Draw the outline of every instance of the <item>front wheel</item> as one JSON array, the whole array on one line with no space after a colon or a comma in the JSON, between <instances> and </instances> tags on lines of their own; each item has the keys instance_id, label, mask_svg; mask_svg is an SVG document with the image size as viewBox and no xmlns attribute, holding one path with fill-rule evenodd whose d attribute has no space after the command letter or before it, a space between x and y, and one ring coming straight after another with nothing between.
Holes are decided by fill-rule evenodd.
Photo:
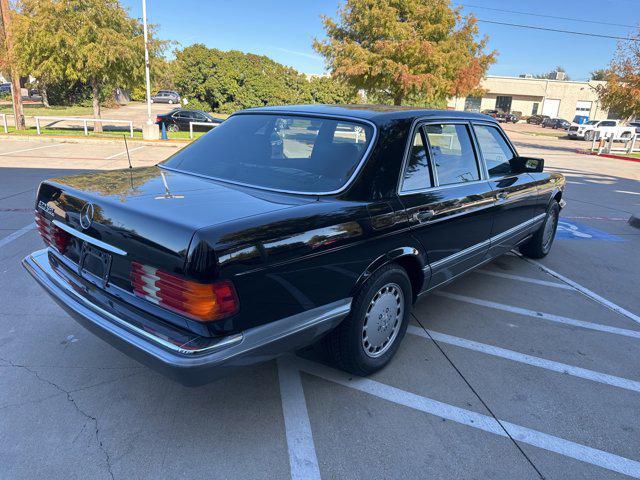
<instances>
[{"instance_id":1,"label":"front wheel","mask_svg":"<svg viewBox=\"0 0 640 480\"><path fill-rule=\"evenodd\" d=\"M593 140L595 136L595 132L593 131L587 131L584 135L584 139L587 141L591 141Z\"/></svg>"},{"instance_id":2,"label":"front wheel","mask_svg":"<svg viewBox=\"0 0 640 480\"><path fill-rule=\"evenodd\" d=\"M398 265L389 264L376 271L355 296L352 305L351 312L334 331L330 333L326 340L329 354L339 368L356 375L364 376L382 369L394 356L405 333L407 328L412 300L411 284L405 270Z\"/></svg>"},{"instance_id":3,"label":"front wheel","mask_svg":"<svg viewBox=\"0 0 640 480\"><path fill-rule=\"evenodd\" d=\"M546 217L544 222L535 233L531 239L519 247L520 252L525 256L538 259L546 256L549 252L555 238L559 219L560 207L557 201L553 200L547 211Z\"/></svg>"}]
</instances>

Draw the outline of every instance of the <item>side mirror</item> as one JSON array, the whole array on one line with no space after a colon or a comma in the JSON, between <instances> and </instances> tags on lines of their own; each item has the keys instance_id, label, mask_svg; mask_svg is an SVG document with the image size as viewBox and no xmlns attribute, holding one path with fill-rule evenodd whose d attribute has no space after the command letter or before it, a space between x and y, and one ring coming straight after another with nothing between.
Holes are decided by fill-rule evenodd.
<instances>
[{"instance_id":1,"label":"side mirror","mask_svg":"<svg viewBox=\"0 0 640 480\"><path fill-rule=\"evenodd\" d=\"M515 157L509 161L511 168L514 173L528 173L542 172L544 168L544 159L540 158L526 157Z\"/></svg>"}]
</instances>

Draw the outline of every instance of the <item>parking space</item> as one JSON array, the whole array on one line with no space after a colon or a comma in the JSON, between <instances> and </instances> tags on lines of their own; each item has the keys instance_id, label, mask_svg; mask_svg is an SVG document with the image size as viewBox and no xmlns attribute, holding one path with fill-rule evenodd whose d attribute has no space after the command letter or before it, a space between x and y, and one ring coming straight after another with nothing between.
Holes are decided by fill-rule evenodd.
<instances>
[{"instance_id":1,"label":"parking space","mask_svg":"<svg viewBox=\"0 0 640 480\"><path fill-rule=\"evenodd\" d=\"M564 172L568 179L562 229L549 256L538 263L508 254L437 292L422 297L415 306L412 323L395 360L382 371L366 379L351 377L327 365L320 349L311 348L197 389L184 388L137 364L76 324L31 280L19 264L23 256L43 246L32 226L33 197L39 180L62 174L128 166L124 147L117 144L63 144L0 141L0 473L0 478L253 478L390 478L593 479L640 478L640 295L640 232L625 221L640 205L640 164L577 155L560 140L509 132L521 153L544 157L549 170ZM133 166L150 165L174 153L175 147L129 144Z\"/></svg>"}]
</instances>

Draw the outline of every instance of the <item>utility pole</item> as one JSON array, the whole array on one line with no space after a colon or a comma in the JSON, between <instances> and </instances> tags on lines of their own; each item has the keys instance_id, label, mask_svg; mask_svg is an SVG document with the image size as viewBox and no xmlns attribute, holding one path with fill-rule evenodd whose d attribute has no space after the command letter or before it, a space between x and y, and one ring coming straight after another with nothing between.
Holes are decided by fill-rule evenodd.
<instances>
[{"instance_id":1,"label":"utility pole","mask_svg":"<svg viewBox=\"0 0 640 480\"><path fill-rule=\"evenodd\" d=\"M13 54L13 43L11 31L11 18L8 0L0 0L0 11L2 22L4 26L5 43L10 69L10 74L12 86L12 95L16 129L19 130L25 130L26 128L24 116L24 112L22 103L19 72L16 67Z\"/></svg>"}]
</instances>

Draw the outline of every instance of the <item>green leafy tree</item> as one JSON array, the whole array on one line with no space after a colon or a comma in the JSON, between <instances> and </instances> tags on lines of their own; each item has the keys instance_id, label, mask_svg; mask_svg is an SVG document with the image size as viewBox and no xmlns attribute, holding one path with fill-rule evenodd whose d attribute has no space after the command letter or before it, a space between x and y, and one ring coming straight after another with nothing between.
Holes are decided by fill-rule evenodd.
<instances>
[{"instance_id":1,"label":"green leafy tree","mask_svg":"<svg viewBox=\"0 0 640 480\"><path fill-rule=\"evenodd\" d=\"M338 77L357 89L363 89L374 98L399 105L408 100L424 103L443 103L447 97L479 93L478 86L487 69L495 60L495 52L485 53L487 38L477 39L478 30L475 18L471 16L462 17L460 8L452 8L449 0L346 0L346 4L339 10L337 20L327 17L322 17L328 39L314 41L314 47L325 59L327 67Z\"/></svg>"},{"instance_id":2,"label":"green leafy tree","mask_svg":"<svg viewBox=\"0 0 640 480\"><path fill-rule=\"evenodd\" d=\"M308 79L294 69L278 63L267 57L235 51L224 51L208 48L201 44L195 44L175 52L175 85L184 97L188 99L191 107L225 113L231 113L239 109L261 106L319 102L328 103L341 103L353 98L353 93L343 85L332 79Z\"/></svg>"},{"instance_id":3,"label":"green leafy tree","mask_svg":"<svg viewBox=\"0 0 640 480\"><path fill-rule=\"evenodd\" d=\"M597 89L602 105L623 118L640 117L640 42L629 42L620 42L615 56L609 66L606 76L607 84L598 86Z\"/></svg>"},{"instance_id":4,"label":"green leafy tree","mask_svg":"<svg viewBox=\"0 0 640 480\"><path fill-rule=\"evenodd\" d=\"M329 77L313 77L309 79L309 103L328 104L346 104L359 102L358 96L355 88L339 80Z\"/></svg>"},{"instance_id":5,"label":"green leafy tree","mask_svg":"<svg viewBox=\"0 0 640 480\"><path fill-rule=\"evenodd\" d=\"M597 81L605 81L607 78L608 71L605 69L597 69L591 72L590 73L590 80Z\"/></svg>"},{"instance_id":6,"label":"green leafy tree","mask_svg":"<svg viewBox=\"0 0 640 480\"><path fill-rule=\"evenodd\" d=\"M20 0L19 6L20 18L17 24L16 34L19 46L21 70L37 78L39 85L46 97L48 86L62 81L70 85L82 84L89 86L94 118L100 118L100 103L118 87L130 90L144 80L144 47L141 24L138 20L131 18L117 0ZM150 54L152 58L160 56L166 43L153 39L150 43ZM95 131L102 132L102 124L96 123Z\"/></svg>"}]
</instances>

